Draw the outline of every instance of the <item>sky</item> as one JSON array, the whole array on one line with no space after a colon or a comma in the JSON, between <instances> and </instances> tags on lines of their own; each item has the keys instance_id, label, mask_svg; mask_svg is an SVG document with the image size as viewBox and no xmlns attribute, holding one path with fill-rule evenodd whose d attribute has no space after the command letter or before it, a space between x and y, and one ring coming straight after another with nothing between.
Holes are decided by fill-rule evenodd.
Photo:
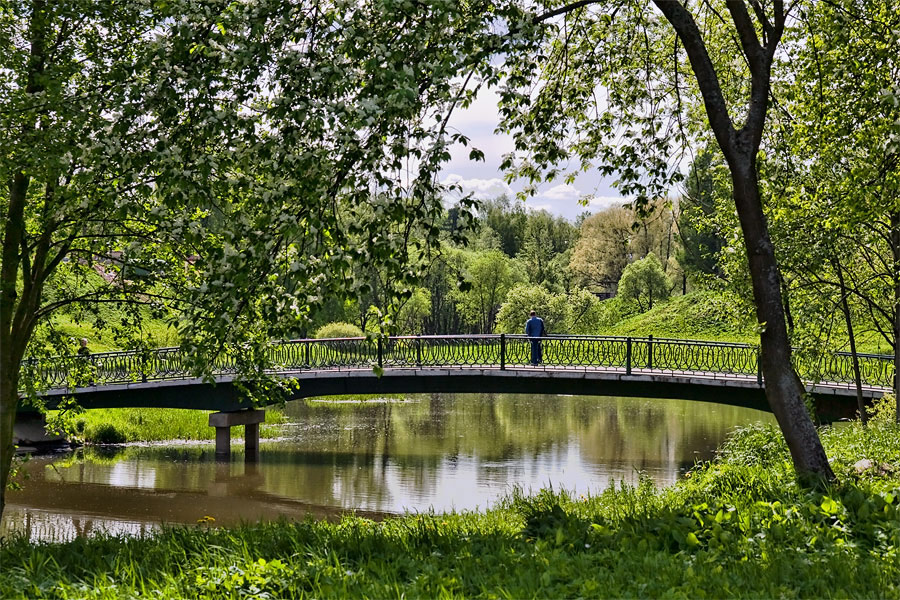
<instances>
[{"instance_id":1,"label":"sky","mask_svg":"<svg viewBox=\"0 0 900 600\"><path fill-rule=\"evenodd\" d=\"M512 196L524 187L525 182L517 181L507 184L499 167L502 155L511 152L514 148L511 136L494 132L500 120L497 108L498 96L492 89L482 89L477 98L468 108L455 110L448 125L471 139L468 148L458 144L451 149L452 157L442 170L441 183L460 185L466 193L472 192L475 197L481 199L494 198L505 193ZM597 172L580 174L573 184L566 184L558 180L538 187L538 194L525 201L526 205L535 209L545 209L549 212L573 220L584 211L596 212L610 206L627 202L612 186L613 178L603 178ZM469 161L469 152L474 147L484 152L485 161ZM588 207L582 206L577 200L586 195L592 196Z\"/></svg>"}]
</instances>

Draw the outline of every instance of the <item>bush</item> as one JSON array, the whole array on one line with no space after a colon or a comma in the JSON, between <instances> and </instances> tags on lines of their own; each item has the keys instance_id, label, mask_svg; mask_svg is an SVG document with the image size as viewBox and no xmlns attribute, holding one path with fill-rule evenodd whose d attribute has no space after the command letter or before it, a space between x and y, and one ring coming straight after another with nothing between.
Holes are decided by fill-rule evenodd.
<instances>
[{"instance_id":1,"label":"bush","mask_svg":"<svg viewBox=\"0 0 900 600\"><path fill-rule=\"evenodd\" d=\"M360 337L364 337L364 333L358 326L344 322L334 322L323 326L316 330L312 337L319 339L342 338Z\"/></svg>"},{"instance_id":2,"label":"bush","mask_svg":"<svg viewBox=\"0 0 900 600\"><path fill-rule=\"evenodd\" d=\"M115 425L108 423L102 423L86 429L84 435L85 442L97 444L120 444L126 442L126 435L118 429Z\"/></svg>"},{"instance_id":3,"label":"bush","mask_svg":"<svg viewBox=\"0 0 900 600\"><path fill-rule=\"evenodd\" d=\"M879 399L876 399L868 410L870 421L874 424L892 424L896 422L896 416L897 410L896 397L892 394L886 394Z\"/></svg>"},{"instance_id":4,"label":"bush","mask_svg":"<svg viewBox=\"0 0 900 600\"><path fill-rule=\"evenodd\" d=\"M718 461L728 464L748 466L771 466L778 463L782 463L790 459L786 443L782 434L776 426L769 424L763 424L759 423L735 429L720 447L717 453Z\"/></svg>"},{"instance_id":5,"label":"bush","mask_svg":"<svg viewBox=\"0 0 900 600\"><path fill-rule=\"evenodd\" d=\"M547 335L559 335L567 333L568 305L568 298L562 294L552 294L540 285L519 284L510 290L496 317L496 332L501 333L524 334L524 326L529 317L529 312L534 309L538 316L543 319Z\"/></svg>"}]
</instances>

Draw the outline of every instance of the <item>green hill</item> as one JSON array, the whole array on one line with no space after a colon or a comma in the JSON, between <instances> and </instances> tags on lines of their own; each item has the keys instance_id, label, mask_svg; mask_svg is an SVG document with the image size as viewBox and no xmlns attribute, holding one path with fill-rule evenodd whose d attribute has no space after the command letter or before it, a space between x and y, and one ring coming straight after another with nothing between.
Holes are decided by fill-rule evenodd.
<instances>
[{"instance_id":1,"label":"green hill","mask_svg":"<svg viewBox=\"0 0 900 600\"><path fill-rule=\"evenodd\" d=\"M655 305L653 309L639 314L635 306L618 297L602 302L601 324L598 334L609 335L643 337L647 336L733 342L758 343L759 337L756 331L756 322L754 312L740 301L725 294L711 291L696 291ZM870 324L858 323L857 328L857 350L864 353L891 354L892 349ZM847 334L839 315L835 315L835 320L831 327L831 341L827 344L832 349L848 351ZM803 343L798 339L795 344Z\"/></svg>"},{"instance_id":2,"label":"green hill","mask_svg":"<svg viewBox=\"0 0 900 600\"><path fill-rule=\"evenodd\" d=\"M604 302L604 319L599 333L606 335L645 336L742 342L754 342L758 340L753 315L740 307L740 303L720 293L704 291L674 297L665 303L656 304L653 309L640 314L620 298L614 298Z\"/></svg>"}]
</instances>

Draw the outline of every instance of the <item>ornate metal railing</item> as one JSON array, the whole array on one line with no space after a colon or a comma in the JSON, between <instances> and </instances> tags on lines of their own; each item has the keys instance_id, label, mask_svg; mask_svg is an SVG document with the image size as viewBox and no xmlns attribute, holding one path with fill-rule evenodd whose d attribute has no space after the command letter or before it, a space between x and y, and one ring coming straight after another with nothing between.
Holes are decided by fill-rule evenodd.
<instances>
[{"instance_id":1,"label":"ornate metal railing","mask_svg":"<svg viewBox=\"0 0 900 600\"><path fill-rule=\"evenodd\" d=\"M316 370L428 367L464 368L477 367L512 369L530 366L533 342L539 345L542 359L539 368L622 371L626 374L657 373L753 378L762 386L758 347L746 344L640 337L582 336L553 336L536 339L520 335L459 335L455 336L406 336L379 338L308 339L274 342L267 352L271 371L288 373ZM69 356L24 361L23 381L40 381L45 389L189 378L196 376L191 357L179 348L161 348L146 351L96 353L88 356ZM794 356L795 367L805 380L847 386L854 384L851 355L843 352L813 354L796 352ZM863 385L870 387L892 387L894 374L893 356L858 354ZM217 358L212 369L214 375L235 374L239 369L238 357L226 354Z\"/></svg>"}]
</instances>

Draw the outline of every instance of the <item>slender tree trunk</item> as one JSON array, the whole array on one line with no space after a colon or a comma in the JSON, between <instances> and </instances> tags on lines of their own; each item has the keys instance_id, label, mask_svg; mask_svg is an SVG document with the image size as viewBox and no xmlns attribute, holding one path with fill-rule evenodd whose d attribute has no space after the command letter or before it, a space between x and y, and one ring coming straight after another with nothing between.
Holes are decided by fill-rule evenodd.
<instances>
[{"instance_id":1,"label":"slender tree trunk","mask_svg":"<svg viewBox=\"0 0 900 600\"><path fill-rule=\"evenodd\" d=\"M791 309L790 303L789 288L786 281L781 274L780 279L782 288L782 292L785 315L787 323L789 337L793 334L794 328L794 321Z\"/></svg>"},{"instance_id":2,"label":"slender tree trunk","mask_svg":"<svg viewBox=\"0 0 900 600\"><path fill-rule=\"evenodd\" d=\"M0 516L2 516L5 505L7 488L12 461L15 451L13 440L13 432L16 416L18 377L17 369L9 369L6 363L0 369L2 371L0 383L0 459L2 463L0 467Z\"/></svg>"},{"instance_id":3,"label":"slender tree trunk","mask_svg":"<svg viewBox=\"0 0 900 600\"><path fill-rule=\"evenodd\" d=\"M865 426L867 423L868 417L866 408L862 393L861 376L852 320L848 299L848 293L843 274L843 271L840 263L835 256L832 261L837 274L840 288L841 298L841 306L847 329L849 340L856 392L857 404L861 422Z\"/></svg>"},{"instance_id":4,"label":"slender tree trunk","mask_svg":"<svg viewBox=\"0 0 900 600\"><path fill-rule=\"evenodd\" d=\"M14 455L13 432L18 402L18 385L21 361L34 327L33 315L40 300L43 275L37 275L38 281L28 281L43 269L43 264L34 264L34 273L22 268L25 249L23 244L26 234L24 213L31 181L26 165L20 165L7 182L9 193L0 267L0 518L5 507L6 492L12 460ZM28 30L29 52L25 93L38 94L45 89L45 40L48 26L45 0L33 0ZM36 126L36 118L24 122L21 133L26 140ZM22 295L18 292L20 268L22 272Z\"/></svg>"},{"instance_id":5,"label":"slender tree trunk","mask_svg":"<svg viewBox=\"0 0 900 600\"><path fill-rule=\"evenodd\" d=\"M891 213L891 247L893 258L893 291L894 299L893 322L892 327L893 331L894 369L895 421L900 425L900 213Z\"/></svg>"},{"instance_id":6,"label":"slender tree trunk","mask_svg":"<svg viewBox=\"0 0 900 600\"><path fill-rule=\"evenodd\" d=\"M761 325L761 363L767 398L786 440L798 476L807 483L814 483L818 479L834 479L834 475L804 401L806 391L792 365L790 341L788 337L781 293L781 278L759 195L754 153L743 156L744 160L730 165L734 190L734 197L747 251L752 285L758 321Z\"/></svg>"},{"instance_id":7,"label":"slender tree trunk","mask_svg":"<svg viewBox=\"0 0 900 600\"><path fill-rule=\"evenodd\" d=\"M652 0L674 28L685 49L702 95L710 126L728 163L733 185L733 197L739 218L748 256L751 279L758 320L761 325L761 365L765 380L767 398L788 445L798 477L807 484L835 478L804 402L805 390L791 363L791 349L787 332L780 284L781 279L760 198L756 160L768 109L772 61L783 33L787 16L783 2L775 1L772 22L761 11L757 15L767 31L762 43L744 0L726 3L750 71L750 97L742 127L735 127L702 34L686 5L680 2Z\"/></svg>"},{"instance_id":8,"label":"slender tree trunk","mask_svg":"<svg viewBox=\"0 0 900 600\"><path fill-rule=\"evenodd\" d=\"M17 318L22 300L17 290L20 261L19 246L25 234L24 211L30 179L20 172L13 177L9 184L9 199L4 230L2 254L2 265L0 269L0 517L5 506L5 493L14 452L13 433L18 401L18 384L20 363L27 338L17 325L21 320Z\"/></svg>"}]
</instances>

